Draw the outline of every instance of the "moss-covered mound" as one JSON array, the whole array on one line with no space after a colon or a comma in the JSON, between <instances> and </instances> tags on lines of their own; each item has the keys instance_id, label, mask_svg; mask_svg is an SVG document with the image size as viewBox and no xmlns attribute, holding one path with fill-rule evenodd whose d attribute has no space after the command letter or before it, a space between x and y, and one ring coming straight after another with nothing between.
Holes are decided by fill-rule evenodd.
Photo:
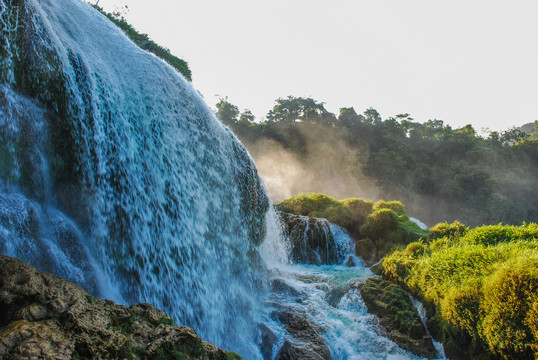
<instances>
[{"instance_id":1,"label":"moss-covered mound","mask_svg":"<svg viewBox=\"0 0 538 360\"><path fill-rule=\"evenodd\" d=\"M277 205L277 208L283 212L312 217L326 218L331 222L345 228L357 241L355 248L356 254L362 257L367 264L372 264L401 244L405 245L427 236L427 231L422 230L414 223L410 221L404 210L404 205L398 201L387 201L381 200L375 203L369 200L364 200L356 198L345 199L340 201L324 194L312 193L301 193L286 200Z\"/></svg>"},{"instance_id":2,"label":"moss-covered mound","mask_svg":"<svg viewBox=\"0 0 538 360\"><path fill-rule=\"evenodd\" d=\"M382 264L385 276L404 285L425 302L435 326L431 329L434 336L442 341L449 357L477 359L497 357L507 359L538 359L538 225L533 223L521 226L493 225L469 229L458 223L437 225L432 230L427 243L415 242L408 245L406 249L396 251L385 258Z\"/></svg>"},{"instance_id":3,"label":"moss-covered mound","mask_svg":"<svg viewBox=\"0 0 538 360\"><path fill-rule=\"evenodd\" d=\"M234 353L224 351L200 339L194 330L182 326L174 325L172 320L163 312L148 304L138 304L128 307L116 304L109 300L102 300L94 298L77 285L48 273L42 273L14 258L0 255L0 359L20 360L25 359L63 359L67 360L96 359L146 359L163 360L167 359L240 360L240 356Z\"/></svg>"},{"instance_id":4,"label":"moss-covered mound","mask_svg":"<svg viewBox=\"0 0 538 360\"><path fill-rule=\"evenodd\" d=\"M437 352L433 344L431 337L427 336L426 330L420 318L407 293L397 284L378 278L369 278L361 288L361 295L367 307L369 312L375 315L388 332L388 336L401 347L419 356L431 359L437 357Z\"/></svg>"}]
</instances>

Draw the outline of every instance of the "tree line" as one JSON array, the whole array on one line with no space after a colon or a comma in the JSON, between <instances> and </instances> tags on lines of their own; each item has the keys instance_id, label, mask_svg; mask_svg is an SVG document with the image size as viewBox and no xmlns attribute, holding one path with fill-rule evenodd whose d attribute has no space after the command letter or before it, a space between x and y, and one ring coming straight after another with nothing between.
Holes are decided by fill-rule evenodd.
<instances>
[{"instance_id":1,"label":"tree line","mask_svg":"<svg viewBox=\"0 0 538 360\"><path fill-rule=\"evenodd\" d=\"M353 107L342 107L337 115L326 110L323 103L310 98L288 96L278 99L262 121L257 121L251 111L246 110L242 112L224 97L216 105L216 116L234 131L247 148L260 143L264 139L270 139L300 158L306 159L312 151L322 158L329 148L334 158L334 149L342 149L341 158L347 160L334 162L335 169L359 178L366 176L372 184L381 189L385 198L399 200L405 203L409 213L431 224L444 221L460 220L473 226L500 223L519 224L538 220L538 198L535 193L538 186L538 142L522 130L515 128L500 132L492 131L482 136L470 125L455 129L440 120L435 119L422 123L414 121L409 114L400 114L383 119L377 110L370 108L359 114ZM347 147L338 147L343 142Z\"/></svg>"}]
</instances>

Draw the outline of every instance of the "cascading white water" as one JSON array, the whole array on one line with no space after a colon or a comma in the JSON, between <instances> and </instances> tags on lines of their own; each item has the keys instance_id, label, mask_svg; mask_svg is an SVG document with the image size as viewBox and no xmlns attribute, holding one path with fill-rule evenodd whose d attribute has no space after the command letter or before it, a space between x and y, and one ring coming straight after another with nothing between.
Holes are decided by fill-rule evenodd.
<instances>
[{"instance_id":1,"label":"cascading white water","mask_svg":"<svg viewBox=\"0 0 538 360\"><path fill-rule=\"evenodd\" d=\"M321 328L333 359L413 358L377 332L373 317L367 313L355 284L372 275L357 258L353 263L359 266L291 264L289 244L284 239L278 215L269 207L265 192L251 160L236 138L217 121L195 90L169 66L132 44L117 28L83 2L76 0L0 0L0 239L0 251L82 284L93 293L122 302L150 302L171 314L178 323L194 327L204 339L242 354L245 359L272 358L289 335L271 313L285 307L305 314ZM325 222L321 230L332 235L338 261L350 255L352 241L344 230ZM267 281L289 290L268 292Z\"/></svg>"},{"instance_id":2,"label":"cascading white water","mask_svg":"<svg viewBox=\"0 0 538 360\"><path fill-rule=\"evenodd\" d=\"M247 358L260 358L256 343L258 317L262 312L264 286L255 250L264 237L267 199L250 157L231 132L221 125L190 84L172 68L156 57L141 50L103 16L83 2L75 0L27 0L16 3L2 0L0 4L2 105L0 122L2 161L1 165L0 250L82 284L95 293L123 302L149 302L165 310L180 323L196 328L202 337L228 349L240 352Z\"/></svg>"},{"instance_id":3,"label":"cascading white water","mask_svg":"<svg viewBox=\"0 0 538 360\"><path fill-rule=\"evenodd\" d=\"M342 257L344 263L333 265L319 265L291 263L285 258L275 258L265 251L272 248L261 246L261 257L268 263L273 281L277 283L277 289L272 293L270 307L277 313L283 309L306 315L309 320L321 329L321 334L330 350L331 360L376 360L380 359L395 360L420 359L421 358L402 349L392 341L382 335L377 320L368 312L360 293L360 285L374 275L362 262L351 253L353 241L347 232L331 223L331 230L336 238L337 248L348 251L347 256ZM274 346L272 356L275 357L283 341L287 339L294 342L293 336L282 329L282 324L272 316L264 322L279 337ZM354 258L356 266L348 266L345 259L350 256Z\"/></svg>"}]
</instances>

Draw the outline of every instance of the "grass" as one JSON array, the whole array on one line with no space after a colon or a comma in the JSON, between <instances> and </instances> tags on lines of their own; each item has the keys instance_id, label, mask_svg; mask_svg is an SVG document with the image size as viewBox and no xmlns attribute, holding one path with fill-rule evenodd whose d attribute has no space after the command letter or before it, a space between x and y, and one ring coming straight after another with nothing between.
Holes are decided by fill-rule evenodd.
<instances>
[{"instance_id":1,"label":"grass","mask_svg":"<svg viewBox=\"0 0 538 360\"><path fill-rule=\"evenodd\" d=\"M442 337L447 341L454 329L465 334L471 341L488 349L496 357L529 359L538 357L538 225L533 223L520 226L497 225L485 226L469 229L459 223L449 224L443 223L433 227L426 242L413 242L404 249L395 251L384 259L382 265L386 276L404 285L425 302L433 306Z\"/></svg>"}]
</instances>

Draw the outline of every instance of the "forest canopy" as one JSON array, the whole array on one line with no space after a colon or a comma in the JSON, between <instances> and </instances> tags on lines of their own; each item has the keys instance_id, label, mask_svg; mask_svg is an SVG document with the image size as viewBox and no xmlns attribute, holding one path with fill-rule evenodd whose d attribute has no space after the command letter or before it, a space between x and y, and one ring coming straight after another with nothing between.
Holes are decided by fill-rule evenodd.
<instances>
[{"instance_id":1,"label":"forest canopy","mask_svg":"<svg viewBox=\"0 0 538 360\"><path fill-rule=\"evenodd\" d=\"M339 198L347 197L386 198L399 200L405 203L409 214L431 224L439 222L460 220L472 226L500 223L519 224L538 220L538 198L535 191L538 187L538 142L527 132L514 128L501 132L489 131L481 135L470 125L454 129L437 118L420 124L406 113L383 119L375 109L369 108L361 113L350 107L341 108L338 115L326 111L323 103L310 98L289 96L277 99L264 120L256 122L250 110L241 111L226 98L221 98L216 107L216 116L234 131L253 156L261 173L265 170L257 157L283 151L304 167L299 180L282 179L290 188L289 193L278 201L301 192L323 192ZM281 158L279 162L282 167L288 166ZM321 179L331 179L322 185ZM344 187L344 183L353 185Z\"/></svg>"}]
</instances>

